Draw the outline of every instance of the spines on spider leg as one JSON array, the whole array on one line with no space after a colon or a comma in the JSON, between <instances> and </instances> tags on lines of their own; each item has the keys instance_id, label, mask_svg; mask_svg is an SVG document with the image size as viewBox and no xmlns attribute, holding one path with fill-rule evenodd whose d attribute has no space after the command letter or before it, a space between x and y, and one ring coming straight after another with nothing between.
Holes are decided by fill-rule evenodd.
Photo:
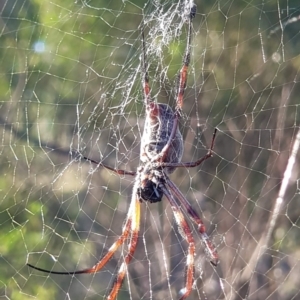
<instances>
[{"instance_id":1,"label":"spines on spider leg","mask_svg":"<svg viewBox=\"0 0 300 300\"><path fill-rule=\"evenodd\" d=\"M206 228L203 222L198 216L194 209L190 206L187 210L188 214L190 215L192 219L197 225L198 230L200 234L202 241L204 244L206 253L208 254L209 258L210 261L213 266L217 266L219 262L219 260L215 245L213 243L210 239L206 232Z\"/></svg>"},{"instance_id":2,"label":"spines on spider leg","mask_svg":"<svg viewBox=\"0 0 300 300\"><path fill-rule=\"evenodd\" d=\"M73 271L62 272L50 270L43 269L30 264L27 264L28 266L41 272L58 275L66 275L87 274L96 273L98 272L105 266L112 257L116 251L124 242L128 237L129 235L132 221L129 214L129 216L123 228L122 234L118 239L109 249L107 253L102 257L100 261L91 268L81 270Z\"/></svg>"},{"instance_id":3,"label":"spines on spider leg","mask_svg":"<svg viewBox=\"0 0 300 300\"><path fill-rule=\"evenodd\" d=\"M188 68L190 63L191 52L192 30L192 22L196 14L197 6L193 3L189 10L188 17L189 17L188 24L188 31L187 44L185 54L183 60L183 65L181 69L178 78L179 76L177 87L177 99L176 112L178 115L181 109L182 109L184 92L186 88L188 72Z\"/></svg>"},{"instance_id":4,"label":"spines on spider leg","mask_svg":"<svg viewBox=\"0 0 300 300\"><path fill-rule=\"evenodd\" d=\"M121 265L115 278L110 292L108 298L107 296L107 300L112 300L116 299L117 296L125 278L128 264L129 264L132 259L137 246L138 240L139 231L140 223L140 202L136 196L135 203L135 205L133 215L132 213L131 231L131 235L130 242L128 246L128 252L124 259L123 263Z\"/></svg>"},{"instance_id":5,"label":"spines on spider leg","mask_svg":"<svg viewBox=\"0 0 300 300\"><path fill-rule=\"evenodd\" d=\"M128 237L130 232L130 227L132 222L133 221L129 218L126 223L122 233L122 236L109 248L108 252L101 261L97 264L88 272L85 273L94 273L99 271L111 258L116 251L124 242Z\"/></svg>"},{"instance_id":6,"label":"spines on spider leg","mask_svg":"<svg viewBox=\"0 0 300 300\"><path fill-rule=\"evenodd\" d=\"M188 201L181 192L171 180L166 176L165 180L168 186L177 199L180 201L181 205L183 205L192 221L197 225L197 229L200 234L201 239L204 244L206 253L209 257L210 261L213 266L217 266L218 262L219 264L219 259L217 251L215 246L208 236L206 232L206 230L205 226L203 222L196 212L192 207Z\"/></svg>"},{"instance_id":7,"label":"spines on spider leg","mask_svg":"<svg viewBox=\"0 0 300 300\"><path fill-rule=\"evenodd\" d=\"M107 298L107 300L112 300L116 299L116 298L123 283L126 273L127 267L125 263L123 262L120 267L118 271L118 273L114 279L113 283L111 287L110 292Z\"/></svg>"},{"instance_id":8,"label":"spines on spider leg","mask_svg":"<svg viewBox=\"0 0 300 300\"><path fill-rule=\"evenodd\" d=\"M218 255L216 249L214 245L210 240L206 232L206 228L203 222L199 217L194 209L189 205L187 208L187 211L190 216L192 219L197 225L198 230L200 234L203 243L204 243L206 251L210 258L210 261L215 267L218 263Z\"/></svg>"},{"instance_id":9,"label":"spines on spider leg","mask_svg":"<svg viewBox=\"0 0 300 300\"><path fill-rule=\"evenodd\" d=\"M191 229L190 228L181 211L179 206L175 200L173 196L169 191L164 185L160 185L160 187L164 193L170 204L172 208L175 220L178 226L183 237L188 244L188 251L186 263L186 267L185 286L182 293L180 300L186 299L191 293L194 280L194 266L195 248L195 244Z\"/></svg>"},{"instance_id":10,"label":"spines on spider leg","mask_svg":"<svg viewBox=\"0 0 300 300\"><path fill-rule=\"evenodd\" d=\"M115 278L109 295L107 299L112 300L116 299L118 293L123 283L124 279L126 275L127 267L131 260L135 251L137 245L138 239L138 233L133 233L133 236L131 242L129 246L130 247L129 252L126 256L118 271L118 273Z\"/></svg>"},{"instance_id":11,"label":"spines on spider leg","mask_svg":"<svg viewBox=\"0 0 300 300\"><path fill-rule=\"evenodd\" d=\"M185 267L184 274L184 276L186 284L184 288L180 290L181 298L178 300L182 300L187 298L190 294L191 293L194 282L195 267L193 262L192 266L191 264L190 266L188 262L189 258L187 258L187 263Z\"/></svg>"},{"instance_id":12,"label":"spines on spider leg","mask_svg":"<svg viewBox=\"0 0 300 300\"><path fill-rule=\"evenodd\" d=\"M185 238L188 244L188 251L186 259L185 276L185 286L181 293L183 294L180 299L180 300L184 300L185 299L190 295L194 281L194 272L195 268L194 268L195 246L194 239L192 235L192 233L186 220L185 220L183 215L179 209L173 207L173 210L176 221L178 225L182 230Z\"/></svg>"},{"instance_id":13,"label":"spines on spider leg","mask_svg":"<svg viewBox=\"0 0 300 300\"><path fill-rule=\"evenodd\" d=\"M194 209L190 206L187 209L188 214L190 215L192 219L197 225L198 230L200 234L202 241L203 242L205 246L205 250L209 257L210 261L213 266L217 266L219 262L219 260L215 245L213 243L210 239L206 232L206 228L203 222L199 217Z\"/></svg>"},{"instance_id":14,"label":"spines on spider leg","mask_svg":"<svg viewBox=\"0 0 300 300\"><path fill-rule=\"evenodd\" d=\"M206 233L201 235L203 243L205 244L205 250L210 258L210 263L215 267L218 265L219 261L219 257L215 246Z\"/></svg>"}]
</instances>

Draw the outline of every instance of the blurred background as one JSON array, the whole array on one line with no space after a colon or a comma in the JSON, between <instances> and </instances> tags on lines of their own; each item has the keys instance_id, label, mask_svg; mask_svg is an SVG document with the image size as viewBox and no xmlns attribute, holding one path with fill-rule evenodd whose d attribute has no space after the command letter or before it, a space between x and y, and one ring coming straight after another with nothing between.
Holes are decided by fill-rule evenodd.
<instances>
[{"instance_id":1,"label":"blurred background","mask_svg":"<svg viewBox=\"0 0 300 300\"><path fill-rule=\"evenodd\" d=\"M139 165L139 147L144 124L144 111L140 61L141 48L141 31L144 27L152 97L156 101L175 106L175 87L187 41L186 1L120 1L88 0L84 1L6 0L0 2L0 194L0 264L0 299L104 299L127 252L127 245L122 246L100 273L87 275L65 276L45 274L27 267L26 263L57 271L69 271L91 267L103 256L121 233L129 205L134 178L115 174L81 158L80 154L114 167L135 171ZM261 0L247 1L221 1L195 0L197 11L193 24L192 53L180 127L185 143L183 161L194 161L207 153L214 129L218 128L213 157L194 169L177 169L171 177L202 219L219 253L220 263L216 268L210 265L196 229L189 221L196 242L195 281L190 299L300 299L299 154L296 159L279 212L275 211L276 201L299 126L300 118L299 79L300 57L300 1ZM162 202L153 204L142 203L140 240L117 299L179 299L184 284L187 244L178 230L168 201L164 198Z\"/></svg>"}]
</instances>

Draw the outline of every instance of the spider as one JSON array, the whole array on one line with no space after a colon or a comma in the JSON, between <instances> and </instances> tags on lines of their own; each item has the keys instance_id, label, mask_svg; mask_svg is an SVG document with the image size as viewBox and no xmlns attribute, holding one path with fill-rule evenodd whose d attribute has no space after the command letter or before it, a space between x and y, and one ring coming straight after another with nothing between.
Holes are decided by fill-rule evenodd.
<instances>
[{"instance_id":1,"label":"spider","mask_svg":"<svg viewBox=\"0 0 300 300\"><path fill-rule=\"evenodd\" d=\"M59 272L44 269L28 264L28 266L39 271L53 274L68 275L91 273L99 272L112 257L120 246L129 238L128 251L119 269L107 299L116 299L125 277L127 268L135 252L139 238L140 218L140 206L142 202L156 203L162 200L163 196L167 198L172 208L176 222L188 244L185 284L180 300L186 299L191 294L194 277L194 260L196 249L192 232L181 210L181 206L196 225L207 254L212 265L216 266L219 261L217 250L207 235L204 223L175 184L170 180L169 176L176 168L181 167L189 168L198 166L207 159L211 157L217 130L215 129L209 150L205 156L194 162L181 162L183 151L183 139L178 127L178 123L183 102L183 98L187 80L187 75L190 59L192 27L192 21L196 14L196 5L192 4L188 14L188 29L187 44L182 67L179 74L175 112L169 105L155 102L151 99L144 33L142 31L142 62L143 84L144 102L146 109L146 116L144 130L141 140L140 159L140 165L136 171L129 171L112 168L100 162L84 157L88 161L95 163L118 174L135 176L131 200L127 217L122 229L122 234L109 249L107 254L96 264L90 268L82 270L66 272Z\"/></svg>"}]
</instances>

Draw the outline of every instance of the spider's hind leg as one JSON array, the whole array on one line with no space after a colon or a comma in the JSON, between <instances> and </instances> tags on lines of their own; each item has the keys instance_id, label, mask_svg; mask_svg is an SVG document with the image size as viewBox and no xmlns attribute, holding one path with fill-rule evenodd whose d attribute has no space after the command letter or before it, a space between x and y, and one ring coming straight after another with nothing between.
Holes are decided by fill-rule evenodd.
<instances>
[{"instance_id":1,"label":"spider's hind leg","mask_svg":"<svg viewBox=\"0 0 300 300\"><path fill-rule=\"evenodd\" d=\"M185 287L181 291L181 295L180 300L186 299L191 293L194 282L194 275L195 269L194 264L196 248L194 239L190 228L179 206L175 200L173 196L169 191L165 185L161 185L162 190L169 202L172 208L175 219L178 226L182 235L188 244L188 249L186 258L185 281Z\"/></svg>"},{"instance_id":2,"label":"spider's hind leg","mask_svg":"<svg viewBox=\"0 0 300 300\"><path fill-rule=\"evenodd\" d=\"M117 296L122 285L127 272L128 265L132 259L137 246L139 236L140 220L140 202L137 196L136 192L136 188L134 188L133 191L132 201L130 207L126 223L130 224L130 238L128 248L128 252L124 259L124 260L119 268L118 273L115 278L110 292L107 299L112 300L116 299Z\"/></svg>"}]
</instances>

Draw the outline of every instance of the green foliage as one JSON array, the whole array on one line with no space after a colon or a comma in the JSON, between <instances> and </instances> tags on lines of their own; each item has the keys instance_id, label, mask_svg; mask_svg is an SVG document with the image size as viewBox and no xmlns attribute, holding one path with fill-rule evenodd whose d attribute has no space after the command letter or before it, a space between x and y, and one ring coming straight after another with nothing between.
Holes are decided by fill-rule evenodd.
<instances>
[{"instance_id":1,"label":"green foliage","mask_svg":"<svg viewBox=\"0 0 300 300\"><path fill-rule=\"evenodd\" d=\"M1 126L0 151L0 234L1 238L0 251L0 296L9 299L65 299L67 293L74 299L98 299L105 294L118 264L119 252L99 275L82 278L63 277L57 278L30 270L26 266L27 261L49 269L69 269L93 265L107 250L120 234L131 194L132 178L122 178L77 158L75 149L109 165L133 170L138 166L139 142L143 126L143 97L140 66L141 44L141 29L145 30L152 96L159 101L174 104L176 78L181 66L186 44L186 31L176 1L110 1L102 0L82 1L8 0L2 4L0 46L0 122ZM174 179L197 210L204 214L204 224L217 224L217 233L227 238L226 243L220 242L220 255L227 261L222 263L223 273L233 278L245 267L266 223L279 187L292 140L300 120L299 107L299 81L300 55L299 22L286 23L299 15L298 1L289 1L289 12L286 7L278 20L280 1L197 1L198 12L193 27L192 57L181 122L186 138L185 161L191 161L203 154L210 140L210 134L215 126L219 129L215 146L216 155L197 170L178 170ZM184 260L171 252L171 247L180 243L178 235L171 241L171 232L175 232L166 216L163 227L152 227L157 224L154 213L149 217L143 216L143 238L150 232L159 236L148 243L149 253L144 253L142 241L131 271L132 295L142 295L146 299L141 281L146 279L138 273L151 267L152 259L162 255L154 248L159 237L164 242L170 242L166 248L175 270ZM290 268L298 264L292 259L299 248L299 214L297 192L294 185L285 212L274 236L274 244L278 250L290 254L290 261L278 258ZM182 277L175 273L166 282L182 286ZM152 289L156 291L163 281L159 276L153 276ZM129 299L126 283L118 299ZM163 203L158 217L169 212ZM287 276L282 281L288 285L294 283ZM207 294L209 299L217 298L216 294ZM203 125L209 129L202 133Z\"/></svg>"}]
</instances>

